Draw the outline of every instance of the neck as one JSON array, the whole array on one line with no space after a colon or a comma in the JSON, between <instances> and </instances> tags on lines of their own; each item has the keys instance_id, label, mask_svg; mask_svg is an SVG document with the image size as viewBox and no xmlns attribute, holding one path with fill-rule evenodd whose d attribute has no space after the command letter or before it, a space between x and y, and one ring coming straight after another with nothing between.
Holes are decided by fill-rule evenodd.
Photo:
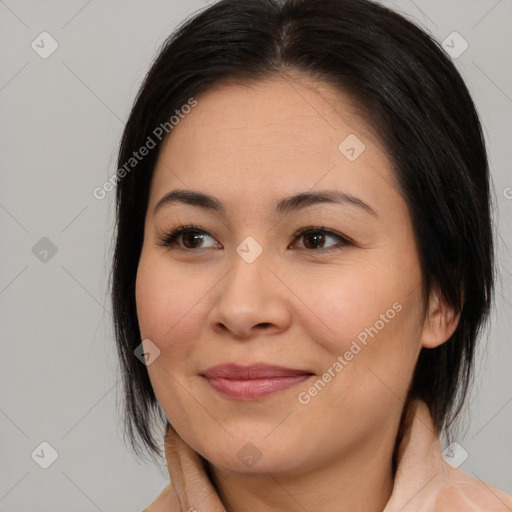
<instances>
[{"instance_id":1,"label":"neck","mask_svg":"<svg viewBox=\"0 0 512 512\"><path fill-rule=\"evenodd\" d=\"M244 474L227 471L208 463L208 471L225 507L227 512L279 511L327 510L338 512L382 512L391 495L394 477L392 460L398 428L398 421L394 420L384 431L373 434L371 439L362 440L361 445L344 454L333 454L331 459L323 462L322 466L292 473L259 473Z\"/></svg>"}]
</instances>

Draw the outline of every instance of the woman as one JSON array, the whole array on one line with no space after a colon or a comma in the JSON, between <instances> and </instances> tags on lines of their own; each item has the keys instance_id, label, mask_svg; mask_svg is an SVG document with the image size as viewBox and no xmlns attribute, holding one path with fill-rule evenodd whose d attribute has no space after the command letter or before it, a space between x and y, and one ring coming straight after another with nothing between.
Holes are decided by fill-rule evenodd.
<instances>
[{"instance_id":1,"label":"woman","mask_svg":"<svg viewBox=\"0 0 512 512\"><path fill-rule=\"evenodd\" d=\"M343 511L510 510L512 499L494 487L473 479L442 458L439 435L458 414L467 391L476 340L491 306L494 270L487 159L480 123L466 86L447 56L428 35L396 13L368 0L222 0L189 20L167 41L146 77L127 123L120 148L117 193L117 236L113 270L113 302L117 340L124 376L128 432L137 451L137 435L146 447L158 454L158 440L150 429L156 411L166 428L165 449L171 483L146 511L183 510L336 510Z\"/></svg>"}]
</instances>

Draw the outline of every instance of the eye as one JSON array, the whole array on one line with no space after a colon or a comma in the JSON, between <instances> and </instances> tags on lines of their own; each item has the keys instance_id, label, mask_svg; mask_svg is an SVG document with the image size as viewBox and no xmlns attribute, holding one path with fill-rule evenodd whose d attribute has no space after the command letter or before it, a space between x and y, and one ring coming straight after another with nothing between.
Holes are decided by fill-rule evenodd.
<instances>
[{"instance_id":1,"label":"eye","mask_svg":"<svg viewBox=\"0 0 512 512\"><path fill-rule=\"evenodd\" d=\"M312 252L325 252L337 249L344 246L352 245L352 242L347 238L323 227L306 227L298 231L294 236L294 240L304 239L303 247L298 247L301 249L312 249ZM336 238L341 241L337 244L332 245L328 247L316 247L319 245L323 246L328 238Z\"/></svg>"},{"instance_id":2,"label":"eye","mask_svg":"<svg viewBox=\"0 0 512 512\"><path fill-rule=\"evenodd\" d=\"M207 232L196 226L181 226L173 231L164 235L157 244L165 247L174 248L177 244L179 249L186 250L201 249L205 247L197 247L202 243L204 239L208 237L214 240ZM181 246L179 243L180 241L184 243Z\"/></svg>"},{"instance_id":3,"label":"eye","mask_svg":"<svg viewBox=\"0 0 512 512\"><path fill-rule=\"evenodd\" d=\"M221 244L217 243L213 237L204 230L196 226L184 226L182 225L171 232L162 236L158 242L158 245L170 248L176 248L179 250L192 250L205 249L214 247L218 248L222 248ZM347 238L323 227L316 227L311 226L300 229L293 235L294 241L304 238L305 242L299 249L304 249L310 252L320 253L338 249L344 246L353 245L353 242ZM338 243L327 247L323 247L329 238L339 239ZM199 246L208 238L214 241L214 245L207 247L203 247Z\"/></svg>"}]
</instances>

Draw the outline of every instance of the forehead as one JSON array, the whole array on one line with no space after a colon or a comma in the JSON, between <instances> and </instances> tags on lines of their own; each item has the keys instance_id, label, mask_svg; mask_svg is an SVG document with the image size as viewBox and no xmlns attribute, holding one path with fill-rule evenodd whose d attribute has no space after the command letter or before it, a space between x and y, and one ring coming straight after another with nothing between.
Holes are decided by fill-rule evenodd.
<instances>
[{"instance_id":1,"label":"forehead","mask_svg":"<svg viewBox=\"0 0 512 512\"><path fill-rule=\"evenodd\" d=\"M197 106L180 120L162 146L152 181L150 205L154 205L162 195L172 188L191 188L204 190L219 197L228 197L231 190L239 199L244 193L247 206L258 198L273 198L315 188L342 188L348 193L364 192L370 202L385 182L390 186L393 179L392 166L381 143L349 97L325 84L303 79L297 80L275 78L250 84L227 84L216 86L196 98ZM353 153L343 154L349 144L361 155L353 160Z\"/></svg>"}]
</instances>

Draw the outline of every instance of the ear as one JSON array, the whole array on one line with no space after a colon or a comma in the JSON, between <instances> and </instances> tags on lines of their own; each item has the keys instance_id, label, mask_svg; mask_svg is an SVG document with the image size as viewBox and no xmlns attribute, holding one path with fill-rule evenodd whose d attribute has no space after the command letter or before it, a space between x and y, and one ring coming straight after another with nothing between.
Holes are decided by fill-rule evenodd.
<instances>
[{"instance_id":1,"label":"ear","mask_svg":"<svg viewBox=\"0 0 512 512\"><path fill-rule=\"evenodd\" d=\"M434 289L431 293L429 307L424 324L421 337L421 345L425 348L435 348L448 340L452 335L456 329L460 319L460 314L456 314L453 307L449 306L438 290Z\"/></svg>"}]
</instances>

